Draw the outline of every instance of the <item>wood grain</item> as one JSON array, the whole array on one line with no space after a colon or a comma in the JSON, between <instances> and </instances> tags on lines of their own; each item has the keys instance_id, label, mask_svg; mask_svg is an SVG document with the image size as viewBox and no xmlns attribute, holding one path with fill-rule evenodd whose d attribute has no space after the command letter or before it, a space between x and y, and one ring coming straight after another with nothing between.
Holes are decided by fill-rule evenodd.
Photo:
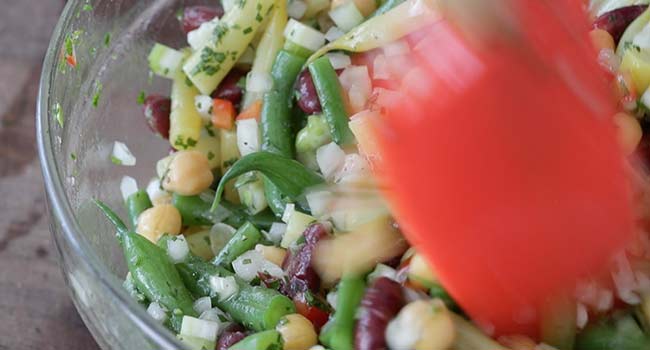
<instances>
[{"instance_id":1,"label":"wood grain","mask_svg":"<svg viewBox=\"0 0 650 350\"><path fill-rule=\"evenodd\" d=\"M64 4L65 0L0 0L5 5L0 12L0 105L0 350L11 349L43 349L90 350L98 348L76 311L69 297L58 266L49 233L42 182L36 152L34 122L35 105L42 59L55 23Z\"/></svg>"}]
</instances>

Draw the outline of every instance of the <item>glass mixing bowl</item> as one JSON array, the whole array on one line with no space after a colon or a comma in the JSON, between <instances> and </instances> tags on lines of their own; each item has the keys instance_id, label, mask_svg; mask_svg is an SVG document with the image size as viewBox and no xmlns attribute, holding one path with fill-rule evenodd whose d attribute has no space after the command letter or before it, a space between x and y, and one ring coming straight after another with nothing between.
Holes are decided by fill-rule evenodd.
<instances>
[{"instance_id":1,"label":"glass mixing bowl","mask_svg":"<svg viewBox=\"0 0 650 350\"><path fill-rule=\"evenodd\" d=\"M122 177L128 175L136 178L140 186L145 186L155 171L155 162L169 152L169 144L149 131L137 100L141 90L151 94L169 92L169 81L150 76L146 58L154 40L179 48L183 38L175 13L182 5L205 4L211 1L149 0L69 0L55 29L45 59L41 79L37 110L37 140L47 195L51 230L60 260L60 264L73 300L86 325L102 348L127 349L178 349L183 347L170 332L149 317L145 309L131 298L121 286L127 270L112 227L91 202L92 198L98 198L124 213L119 185ZM138 159L135 167L117 166L110 161L112 146L116 139L126 143ZM65 57L73 51L77 67L70 66Z\"/></svg>"}]
</instances>

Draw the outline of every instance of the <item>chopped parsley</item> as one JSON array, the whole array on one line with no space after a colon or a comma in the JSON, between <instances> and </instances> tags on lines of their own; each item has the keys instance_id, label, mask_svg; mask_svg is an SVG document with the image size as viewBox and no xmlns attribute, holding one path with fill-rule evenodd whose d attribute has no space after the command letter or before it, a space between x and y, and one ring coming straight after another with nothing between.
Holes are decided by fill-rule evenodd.
<instances>
[{"instance_id":1,"label":"chopped parsley","mask_svg":"<svg viewBox=\"0 0 650 350\"><path fill-rule=\"evenodd\" d=\"M216 135L213 129L212 125L208 124L206 126L205 124L205 129L208 135L212 137L215 137Z\"/></svg>"},{"instance_id":2,"label":"chopped parsley","mask_svg":"<svg viewBox=\"0 0 650 350\"><path fill-rule=\"evenodd\" d=\"M70 152L70 157L74 162L77 158L77 157L75 153L73 152L71 154Z\"/></svg>"},{"instance_id":3,"label":"chopped parsley","mask_svg":"<svg viewBox=\"0 0 650 350\"><path fill-rule=\"evenodd\" d=\"M245 265L251 264L252 262L252 260L248 258L247 259L243 259L242 263Z\"/></svg>"},{"instance_id":4,"label":"chopped parsley","mask_svg":"<svg viewBox=\"0 0 650 350\"><path fill-rule=\"evenodd\" d=\"M112 163L116 164L117 165L122 165L122 161L113 155L111 155L110 158Z\"/></svg>"},{"instance_id":5,"label":"chopped parsley","mask_svg":"<svg viewBox=\"0 0 650 350\"><path fill-rule=\"evenodd\" d=\"M196 145L197 141L191 138L187 138L187 139L188 140L184 141L181 135L178 135L174 143L175 148L178 149L187 149Z\"/></svg>"},{"instance_id":6,"label":"chopped parsley","mask_svg":"<svg viewBox=\"0 0 650 350\"><path fill-rule=\"evenodd\" d=\"M84 11L89 12L93 10L93 6L88 3L87 3L82 7L82 11Z\"/></svg>"},{"instance_id":7,"label":"chopped parsley","mask_svg":"<svg viewBox=\"0 0 650 350\"><path fill-rule=\"evenodd\" d=\"M221 22L215 26L215 27L213 31L213 35L217 37L217 45L220 43L224 36L228 33L229 29L227 25Z\"/></svg>"},{"instance_id":8,"label":"chopped parsley","mask_svg":"<svg viewBox=\"0 0 650 350\"><path fill-rule=\"evenodd\" d=\"M138 93L137 102L140 105L144 104L146 99L146 94L144 90L141 90L139 94Z\"/></svg>"},{"instance_id":9,"label":"chopped parsley","mask_svg":"<svg viewBox=\"0 0 650 350\"><path fill-rule=\"evenodd\" d=\"M207 159L210 160L214 159L215 155L212 151L208 151L207 155Z\"/></svg>"},{"instance_id":10,"label":"chopped parsley","mask_svg":"<svg viewBox=\"0 0 650 350\"><path fill-rule=\"evenodd\" d=\"M95 109L98 106L102 91L103 91L103 84L98 82L96 85L95 92L92 99L92 104Z\"/></svg>"},{"instance_id":11,"label":"chopped parsley","mask_svg":"<svg viewBox=\"0 0 650 350\"><path fill-rule=\"evenodd\" d=\"M238 81L236 84L236 86L242 89L246 89L246 75L243 75Z\"/></svg>"},{"instance_id":12,"label":"chopped parsley","mask_svg":"<svg viewBox=\"0 0 650 350\"><path fill-rule=\"evenodd\" d=\"M237 162L238 158L232 158L222 162L223 167L225 168L229 167L233 165Z\"/></svg>"},{"instance_id":13,"label":"chopped parsley","mask_svg":"<svg viewBox=\"0 0 650 350\"><path fill-rule=\"evenodd\" d=\"M193 85L192 81L189 79L190 78L186 76L185 79L185 83L188 87L192 87Z\"/></svg>"},{"instance_id":14,"label":"chopped parsley","mask_svg":"<svg viewBox=\"0 0 650 350\"><path fill-rule=\"evenodd\" d=\"M201 59L200 63L195 66L191 71L191 75L196 75L202 72L205 74L210 76L213 75L221 69L221 64L226 60L228 52L221 52L213 50L211 47L205 47L201 52Z\"/></svg>"},{"instance_id":15,"label":"chopped parsley","mask_svg":"<svg viewBox=\"0 0 650 350\"><path fill-rule=\"evenodd\" d=\"M53 105L52 110L52 114L57 122L62 128L64 125L64 118L61 106L58 102Z\"/></svg>"},{"instance_id":16,"label":"chopped parsley","mask_svg":"<svg viewBox=\"0 0 650 350\"><path fill-rule=\"evenodd\" d=\"M111 33L109 32L107 32L104 37L104 46L107 47L110 45L111 41Z\"/></svg>"}]
</instances>

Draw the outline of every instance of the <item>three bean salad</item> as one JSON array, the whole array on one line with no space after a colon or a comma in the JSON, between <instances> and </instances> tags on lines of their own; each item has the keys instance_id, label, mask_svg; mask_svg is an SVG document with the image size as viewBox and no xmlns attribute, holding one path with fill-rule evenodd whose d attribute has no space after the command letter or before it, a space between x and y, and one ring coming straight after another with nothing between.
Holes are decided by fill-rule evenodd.
<instances>
[{"instance_id":1,"label":"three bean salad","mask_svg":"<svg viewBox=\"0 0 650 350\"><path fill-rule=\"evenodd\" d=\"M394 97L393 89L411 69L410 59L422 36L419 31L437 21L435 0L214 0L212 5L180 7L178 17L188 45L174 48L156 42L148 57L150 71L172 83L169 95L139 96L150 130L169 141L173 150L156 164L155 175L146 188L138 188L134 178L123 177L121 187L129 219L124 221L101 201L95 202L115 227L129 269L123 288L191 349L245 350L504 349L650 349L650 192L645 186L637 186L639 234L636 244L617 257L609 275L581 282L573 296L542 317L538 340L520 334L492 335L489 325L472 322L436 278L435 269L405 241L373 181L373 166L377 153L370 122L382 115L381 105ZM650 106L650 10L646 1L594 0L585 4L593 19L591 37L603 70L610 80L621 111L612 118L618 127L620 143L628 154L650 155L645 136ZM111 158L116 165L135 165L135 157L124 143L115 142Z\"/></svg>"}]
</instances>

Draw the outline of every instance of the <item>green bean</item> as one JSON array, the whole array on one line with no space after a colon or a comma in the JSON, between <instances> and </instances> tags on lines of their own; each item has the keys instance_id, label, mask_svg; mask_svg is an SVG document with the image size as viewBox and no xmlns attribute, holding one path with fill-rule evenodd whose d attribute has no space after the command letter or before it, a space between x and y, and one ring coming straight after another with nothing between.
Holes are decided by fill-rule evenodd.
<instances>
[{"instance_id":1,"label":"green bean","mask_svg":"<svg viewBox=\"0 0 650 350\"><path fill-rule=\"evenodd\" d=\"M259 171L278 188L280 192L293 200L297 199L309 188L323 183L324 179L297 161L273 153L261 151L244 156L231 166L222 177L215 193L215 199L212 206L212 210L215 210L220 201L226 183L231 180L241 175L250 171Z\"/></svg>"},{"instance_id":2,"label":"green bean","mask_svg":"<svg viewBox=\"0 0 650 350\"><path fill-rule=\"evenodd\" d=\"M368 18L372 18L381 15L385 13L404 2L406 0L387 0L368 17Z\"/></svg>"},{"instance_id":3,"label":"green bean","mask_svg":"<svg viewBox=\"0 0 650 350\"><path fill-rule=\"evenodd\" d=\"M291 158L293 157L294 149L291 107L291 102L294 83L304 64L306 59L290 53L286 51L281 50L276 57L271 73L273 81L273 86L272 90L265 94L261 115L262 150L271 152Z\"/></svg>"},{"instance_id":4,"label":"green bean","mask_svg":"<svg viewBox=\"0 0 650 350\"><path fill-rule=\"evenodd\" d=\"M265 94L261 117L262 150L278 154L290 158L294 158L294 148L293 121L291 108L294 83L306 60L306 56L297 55L281 49L275 59L271 72L273 83L273 89ZM282 193L270 180L265 178L264 182L266 198L270 208L277 216L281 216L289 200Z\"/></svg>"},{"instance_id":5,"label":"green bean","mask_svg":"<svg viewBox=\"0 0 650 350\"><path fill-rule=\"evenodd\" d=\"M114 223L122 247L129 271L136 287L148 300L159 303L170 312L170 326L175 331L179 333L183 315L197 316L193 306L193 299L191 293L184 285L178 272L167 256L166 252L143 236L133 232L128 232L125 225L111 209L99 200L95 202L110 221Z\"/></svg>"},{"instance_id":6,"label":"green bean","mask_svg":"<svg viewBox=\"0 0 650 350\"><path fill-rule=\"evenodd\" d=\"M195 255L191 255L186 261L176 265L183 280L195 297L211 296L213 303L233 317L233 319L248 328L258 331L274 328L281 318L286 315L295 312L295 306L291 300L275 290L260 286L252 286L235 276L239 289L234 295L222 300L212 292L209 281L211 276L219 276L224 277L233 276L232 272L203 260Z\"/></svg>"},{"instance_id":7,"label":"green bean","mask_svg":"<svg viewBox=\"0 0 650 350\"><path fill-rule=\"evenodd\" d=\"M210 203L206 202L198 195L192 196L185 196L174 193L172 196L172 205L178 209L181 215L183 225L190 226L206 226L214 224L212 212L210 210Z\"/></svg>"},{"instance_id":8,"label":"green bean","mask_svg":"<svg viewBox=\"0 0 650 350\"><path fill-rule=\"evenodd\" d=\"M338 145L346 145L354 142L354 137L348 125L348 117L342 97L342 90L336 73L330 62L328 57L322 57L317 59L308 65L317 92L324 116L328 124L332 138Z\"/></svg>"},{"instance_id":9,"label":"green bean","mask_svg":"<svg viewBox=\"0 0 650 350\"><path fill-rule=\"evenodd\" d=\"M137 220L140 214L147 209L151 208L153 206L147 193L145 190L140 190L127 197L126 202L127 212L133 228L137 227Z\"/></svg>"},{"instance_id":10,"label":"green bean","mask_svg":"<svg viewBox=\"0 0 650 350\"><path fill-rule=\"evenodd\" d=\"M333 349L342 350L352 350L354 347L354 327L356 311L364 294L365 288L365 282L363 277L344 277L339 284L336 310L333 316L323 328L319 338L320 342Z\"/></svg>"},{"instance_id":11,"label":"green bean","mask_svg":"<svg viewBox=\"0 0 650 350\"><path fill-rule=\"evenodd\" d=\"M213 260L213 263L223 267L230 268L230 264L239 256L248 250L253 249L258 242L262 239L262 236L258 229L249 222L247 222L240 227Z\"/></svg>"},{"instance_id":12,"label":"green bean","mask_svg":"<svg viewBox=\"0 0 650 350\"><path fill-rule=\"evenodd\" d=\"M282 349L282 340L281 335L278 331L274 330L267 330L267 331L255 333L248 336L235 344L228 349L230 350L276 350Z\"/></svg>"},{"instance_id":13,"label":"green bean","mask_svg":"<svg viewBox=\"0 0 650 350\"><path fill-rule=\"evenodd\" d=\"M650 336L644 334L634 319L628 315L621 317L616 315L589 325L581 332L577 335L575 349L604 350L614 349L637 350L645 350L650 349Z\"/></svg>"},{"instance_id":14,"label":"green bean","mask_svg":"<svg viewBox=\"0 0 650 350\"><path fill-rule=\"evenodd\" d=\"M207 226L215 224L213 211L211 213L211 204L205 201L198 196L185 196L173 194L172 199L172 203L180 212L182 219L183 225L190 226ZM248 214L241 206L222 200L219 204L231 213L223 220L223 222L234 227L238 227L249 221L257 227L268 230L276 219L274 215L267 210L257 214L253 215Z\"/></svg>"}]
</instances>

